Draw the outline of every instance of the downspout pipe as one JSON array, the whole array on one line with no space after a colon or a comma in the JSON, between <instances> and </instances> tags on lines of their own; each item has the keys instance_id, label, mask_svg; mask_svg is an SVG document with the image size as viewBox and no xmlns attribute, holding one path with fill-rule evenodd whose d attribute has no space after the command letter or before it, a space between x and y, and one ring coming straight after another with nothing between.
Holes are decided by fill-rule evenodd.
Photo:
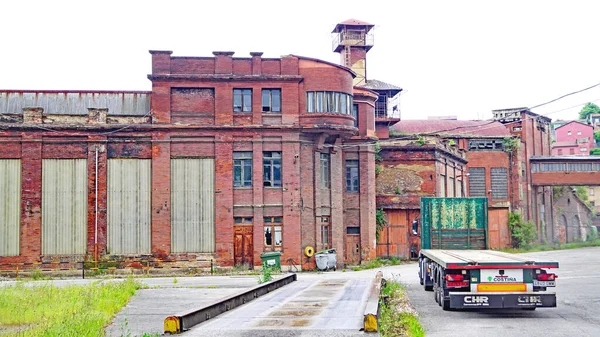
<instances>
[{"instance_id":1,"label":"downspout pipe","mask_svg":"<svg viewBox=\"0 0 600 337\"><path fill-rule=\"evenodd\" d=\"M99 153L97 145L95 151L95 211L94 240L94 254L95 266L97 269L98 259L98 171Z\"/></svg>"}]
</instances>

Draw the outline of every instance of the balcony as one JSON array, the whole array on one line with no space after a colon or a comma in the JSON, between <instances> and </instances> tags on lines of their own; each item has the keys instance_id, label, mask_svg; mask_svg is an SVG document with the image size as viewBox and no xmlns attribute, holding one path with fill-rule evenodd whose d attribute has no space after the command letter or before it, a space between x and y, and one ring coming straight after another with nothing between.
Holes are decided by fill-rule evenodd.
<instances>
[{"instance_id":1,"label":"balcony","mask_svg":"<svg viewBox=\"0 0 600 337\"><path fill-rule=\"evenodd\" d=\"M386 102L375 102L375 118L378 119L400 119L401 117L400 110L388 111Z\"/></svg>"},{"instance_id":2,"label":"balcony","mask_svg":"<svg viewBox=\"0 0 600 337\"><path fill-rule=\"evenodd\" d=\"M353 46L366 47L368 52L374 45L374 35L370 32L365 34L364 32L350 32L346 31L346 32L335 33L333 38L332 47L334 52L339 52L346 46Z\"/></svg>"}]
</instances>

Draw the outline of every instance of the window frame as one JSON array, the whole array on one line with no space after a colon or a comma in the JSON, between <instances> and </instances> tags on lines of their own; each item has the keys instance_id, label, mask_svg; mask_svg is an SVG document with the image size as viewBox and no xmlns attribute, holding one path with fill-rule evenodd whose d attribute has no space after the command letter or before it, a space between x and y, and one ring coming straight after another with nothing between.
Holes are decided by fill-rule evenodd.
<instances>
[{"instance_id":1,"label":"window frame","mask_svg":"<svg viewBox=\"0 0 600 337\"><path fill-rule=\"evenodd\" d=\"M252 88L233 88L233 95L232 104L234 113L245 113L252 112L252 100L253 92ZM236 97L239 97L241 106L236 106ZM245 101L249 100L249 102Z\"/></svg>"},{"instance_id":2,"label":"window frame","mask_svg":"<svg viewBox=\"0 0 600 337\"><path fill-rule=\"evenodd\" d=\"M280 114L282 109L281 103L282 99L281 100L282 96L281 88L264 88L261 92L261 109L263 113L276 113ZM273 107L273 92L278 92L279 105L276 111ZM265 102L265 94L268 94L268 104L266 105ZM269 109L265 110L266 106L268 108Z\"/></svg>"},{"instance_id":3,"label":"window frame","mask_svg":"<svg viewBox=\"0 0 600 337\"><path fill-rule=\"evenodd\" d=\"M306 91L306 112L311 113L325 113L351 115L352 114L353 96L344 92L332 91Z\"/></svg>"},{"instance_id":4,"label":"window frame","mask_svg":"<svg viewBox=\"0 0 600 337\"><path fill-rule=\"evenodd\" d=\"M354 193L358 193L360 190L360 164L359 160L345 160L346 176L346 192ZM356 175L354 184L352 177L352 172L355 168Z\"/></svg>"},{"instance_id":5,"label":"window frame","mask_svg":"<svg viewBox=\"0 0 600 337\"><path fill-rule=\"evenodd\" d=\"M320 187L323 188L330 188L331 186L330 182L331 180L331 171L330 154L328 153L320 153L319 157L320 181Z\"/></svg>"},{"instance_id":6,"label":"window frame","mask_svg":"<svg viewBox=\"0 0 600 337\"><path fill-rule=\"evenodd\" d=\"M282 188L282 151L263 151L263 187ZM275 179L275 169L278 165L279 169L279 180ZM278 154L278 157L272 155L274 154ZM267 174L268 174L270 178L267 178ZM269 183L269 185L266 184Z\"/></svg>"},{"instance_id":7,"label":"window frame","mask_svg":"<svg viewBox=\"0 0 600 337\"><path fill-rule=\"evenodd\" d=\"M238 188L253 187L253 152L249 151L233 151L233 187ZM238 166L240 169L240 173L239 182L236 182L236 169ZM246 181L245 176L245 171L249 168L250 172L250 177L249 181ZM237 155L238 158L236 158L236 153ZM249 165L246 163L249 162Z\"/></svg>"},{"instance_id":8,"label":"window frame","mask_svg":"<svg viewBox=\"0 0 600 337\"><path fill-rule=\"evenodd\" d=\"M322 249L330 249L332 246L332 227L330 222L331 218L330 216L320 216L320 221L321 241Z\"/></svg>"},{"instance_id":9,"label":"window frame","mask_svg":"<svg viewBox=\"0 0 600 337\"><path fill-rule=\"evenodd\" d=\"M283 217L279 216L274 217L263 217L263 251L283 251ZM271 244L267 244L267 239L266 235L268 230L270 230L271 236ZM280 240L278 245L276 239L276 233L279 232Z\"/></svg>"},{"instance_id":10,"label":"window frame","mask_svg":"<svg viewBox=\"0 0 600 337\"><path fill-rule=\"evenodd\" d=\"M359 121L358 117L359 113L358 104L352 104L351 116L355 118L354 123L354 127L359 128Z\"/></svg>"}]
</instances>

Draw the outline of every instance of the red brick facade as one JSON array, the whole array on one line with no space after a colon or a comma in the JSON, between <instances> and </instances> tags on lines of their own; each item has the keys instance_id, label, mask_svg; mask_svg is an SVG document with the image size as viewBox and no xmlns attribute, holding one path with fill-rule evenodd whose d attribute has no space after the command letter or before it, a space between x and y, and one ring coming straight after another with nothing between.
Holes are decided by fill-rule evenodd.
<instances>
[{"instance_id":1,"label":"red brick facade","mask_svg":"<svg viewBox=\"0 0 600 337\"><path fill-rule=\"evenodd\" d=\"M144 115L129 115L111 110L110 106L95 106L87 111L48 114L44 109L31 109L10 114L15 120L2 120L0 159L21 158L22 191L19 256L0 256L0 268L14 269L16 263L45 268L69 268L82 259L114 259L127 266L144 265L160 267L166 264L185 266L207 267L212 259L217 266L234 266L234 236L238 225L233 218L251 219L244 231L252 233L252 264L261 265L260 255L265 251L264 219L280 218L282 230L281 259L281 264L314 268L316 258L304 256L304 249L309 246L317 250L327 247L337 248L339 266L375 258L375 171L373 146L366 142L374 137L374 102L378 95L367 90L352 88L354 73L349 69L319 60L291 55L278 59L262 58L262 53L252 53L250 58L234 58L232 52L214 52L215 57L173 57L169 51L152 51L152 93L130 93L151 96L149 111ZM86 256L42 256L42 159L87 159L88 198L86 248ZM151 159L151 253L116 256L107 253L108 222L107 217L107 162L113 158ZM180 158L214 158L214 219L215 233L214 252L176 254L172 252L172 160ZM234 155L236 151L252 152L252 186L234 187ZM263 152L280 152L281 185L273 187L264 187ZM262 89L273 89L280 93L280 112L263 112ZM307 105L308 92L331 97L332 108L324 108L322 113ZM347 161L358 161L358 187L352 191L347 185ZM339 101L354 91L362 127L356 128L350 112L353 107ZM234 89L250 89L251 94L242 98L250 111L234 112ZM329 157L329 182L322 184L321 153ZM322 224L326 216L329 227L329 244L323 243ZM30 92L26 95L64 95L56 92ZM26 93L8 92L2 94L20 97ZM110 95L119 93L87 93L78 95Z\"/></svg>"}]
</instances>

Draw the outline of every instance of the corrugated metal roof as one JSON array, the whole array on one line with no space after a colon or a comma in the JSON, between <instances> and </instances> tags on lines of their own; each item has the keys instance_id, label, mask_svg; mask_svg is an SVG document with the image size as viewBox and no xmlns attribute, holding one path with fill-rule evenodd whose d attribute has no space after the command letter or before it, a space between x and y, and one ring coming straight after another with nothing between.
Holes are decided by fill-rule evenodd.
<instances>
[{"instance_id":1,"label":"corrugated metal roof","mask_svg":"<svg viewBox=\"0 0 600 337\"><path fill-rule=\"evenodd\" d=\"M412 134L434 134L449 135L468 136L505 137L510 136L510 133L504 125L496 121L464 120L404 120L397 123L391 127L391 131Z\"/></svg>"},{"instance_id":2,"label":"corrugated metal roof","mask_svg":"<svg viewBox=\"0 0 600 337\"><path fill-rule=\"evenodd\" d=\"M130 115L143 116L148 114L150 110L150 100L151 92L128 92L106 91L19 91L5 90L0 92L0 113L5 114L22 114L23 108L30 107L40 107L44 109L44 114L88 115L88 108L108 108L108 115Z\"/></svg>"},{"instance_id":3,"label":"corrugated metal roof","mask_svg":"<svg viewBox=\"0 0 600 337\"><path fill-rule=\"evenodd\" d=\"M382 81L371 79L373 80L367 80L365 85L361 86L361 87L373 90L391 90L396 91L398 92L403 90L403 89L397 86L396 86Z\"/></svg>"}]
</instances>

